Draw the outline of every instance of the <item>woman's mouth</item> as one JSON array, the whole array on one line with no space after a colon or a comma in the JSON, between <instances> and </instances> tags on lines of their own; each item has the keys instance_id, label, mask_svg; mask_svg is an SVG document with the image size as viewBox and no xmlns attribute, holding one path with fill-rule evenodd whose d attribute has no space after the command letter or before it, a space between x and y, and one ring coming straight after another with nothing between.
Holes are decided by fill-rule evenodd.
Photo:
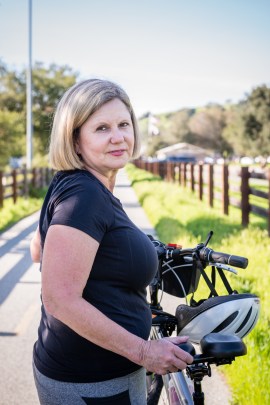
<instances>
[{"instance_id":1,"label":"woman's mouth","mask_svg":"<svg viewBox=\"0 0 270 405\"><path fill-rule=\"evenodd\" d=\"M114 150L109 152L109 154L113 155L114 156L122 156L124 154L125 150L126 149L121 149L117 150Z\"/></svg>"}]
</instances>

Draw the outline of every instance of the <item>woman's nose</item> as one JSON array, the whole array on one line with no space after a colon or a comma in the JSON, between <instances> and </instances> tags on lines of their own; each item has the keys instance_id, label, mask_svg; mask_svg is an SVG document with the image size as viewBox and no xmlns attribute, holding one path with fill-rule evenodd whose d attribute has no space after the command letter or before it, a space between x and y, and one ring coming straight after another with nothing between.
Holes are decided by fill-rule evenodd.
<instances>
[{"instance_id":1,"label":"woman's nose","mask_svg":"<svg viewBox=\"0 0 270 405\"><path fill-rule=\"evenodd\" d=\"M111 142L114 143L119 143L124 141L124 136L122 132L119 128L112 130L111 138Z\"/></svg>"}]
</instances>

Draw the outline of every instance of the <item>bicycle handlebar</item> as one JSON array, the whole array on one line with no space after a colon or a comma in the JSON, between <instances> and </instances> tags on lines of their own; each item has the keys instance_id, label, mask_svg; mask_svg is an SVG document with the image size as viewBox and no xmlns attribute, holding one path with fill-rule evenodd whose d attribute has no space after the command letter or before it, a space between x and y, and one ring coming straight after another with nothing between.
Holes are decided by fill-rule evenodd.
<instances>
[{"instance_id":1,"label":"bicycle handlebar","mask_svg":"<svg viewBox=\"0 0 270 405\"><path fill-rule=\"evenodd\" d=\"M205 247L201 249L199 254L201 259L202 260L208 263L213 262L215 262L229 265L244 269L248 266L248 259L244 257L233 255L228 254L220 252L213 251L212 249Z\"/></svg>"},{"instance_id":2,"label":"bicycle handlebar","mask_svg":"<svg viewBox=\"0 0 270 405\"><path fill-rule=\"evenodd\" d=\"M200 260L206 264L212 263L219 263L228 265L244 269L248 266L248 259L244 257L215 251L212 249L207 247L202 244L197 246L199 247L192 249L181 249L177 248L169 251L165 249L163 255L167 256L173 259L176 259L181 256L186 255L191 255L197 251L200 259ZM161 254L161 251L158 252Z\"/></svg>"}]
</instances>

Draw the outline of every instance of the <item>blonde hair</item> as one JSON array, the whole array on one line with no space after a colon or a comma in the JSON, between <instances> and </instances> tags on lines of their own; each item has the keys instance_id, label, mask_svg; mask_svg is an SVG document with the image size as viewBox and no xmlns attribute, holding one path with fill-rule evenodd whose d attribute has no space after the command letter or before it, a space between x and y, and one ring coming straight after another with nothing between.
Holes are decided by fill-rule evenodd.
<instances>
[{"instance_id":1,"label":"blonde hair","mask_svg":"<svg viewBox=\"0 0 270 405\"><path fill-rule=\"evenodd\" d=\"M49 153L50 165L57 170L71 170L84 168L83 162L77 154L75 148L75 144L79 133L79 129L88 118L96 111L106 103L116 98L123 102L127 108L130 114L134 132L134 148L132 157L137 157L140 148L138 124L131 104L129 98L124 90L118 85L107 80L99 79L90 79L81 82L74 85L66 91L60 100L55 111L51 134Z\"/></svg>"}]
</instances>

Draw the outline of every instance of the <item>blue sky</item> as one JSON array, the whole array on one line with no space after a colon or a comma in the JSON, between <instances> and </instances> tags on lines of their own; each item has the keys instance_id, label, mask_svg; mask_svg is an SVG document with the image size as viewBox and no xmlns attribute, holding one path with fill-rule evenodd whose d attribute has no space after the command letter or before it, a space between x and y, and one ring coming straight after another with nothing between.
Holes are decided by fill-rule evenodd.
<instances>
[{"instance_id":1,"label":"blue sky","mask_svg":"<svg viewBox=\"0 0 270 405\"><path fill-rule=\"evenodd\" d=\"M172 111L185 107L197 107L212 102L224 103L228 100L238 102L255 87L264 83L270 86L270 0L125 0L32 0L33 12L33 61L40 61L46 64L68 65L80 73L81 79L95 76L108 78L121 84L127 91L138 115L148 111L155 113ZM8 66L18 68L27 66L28 56L28 0L0 0L0 57Z\"/></svg>"}]
</instances>

